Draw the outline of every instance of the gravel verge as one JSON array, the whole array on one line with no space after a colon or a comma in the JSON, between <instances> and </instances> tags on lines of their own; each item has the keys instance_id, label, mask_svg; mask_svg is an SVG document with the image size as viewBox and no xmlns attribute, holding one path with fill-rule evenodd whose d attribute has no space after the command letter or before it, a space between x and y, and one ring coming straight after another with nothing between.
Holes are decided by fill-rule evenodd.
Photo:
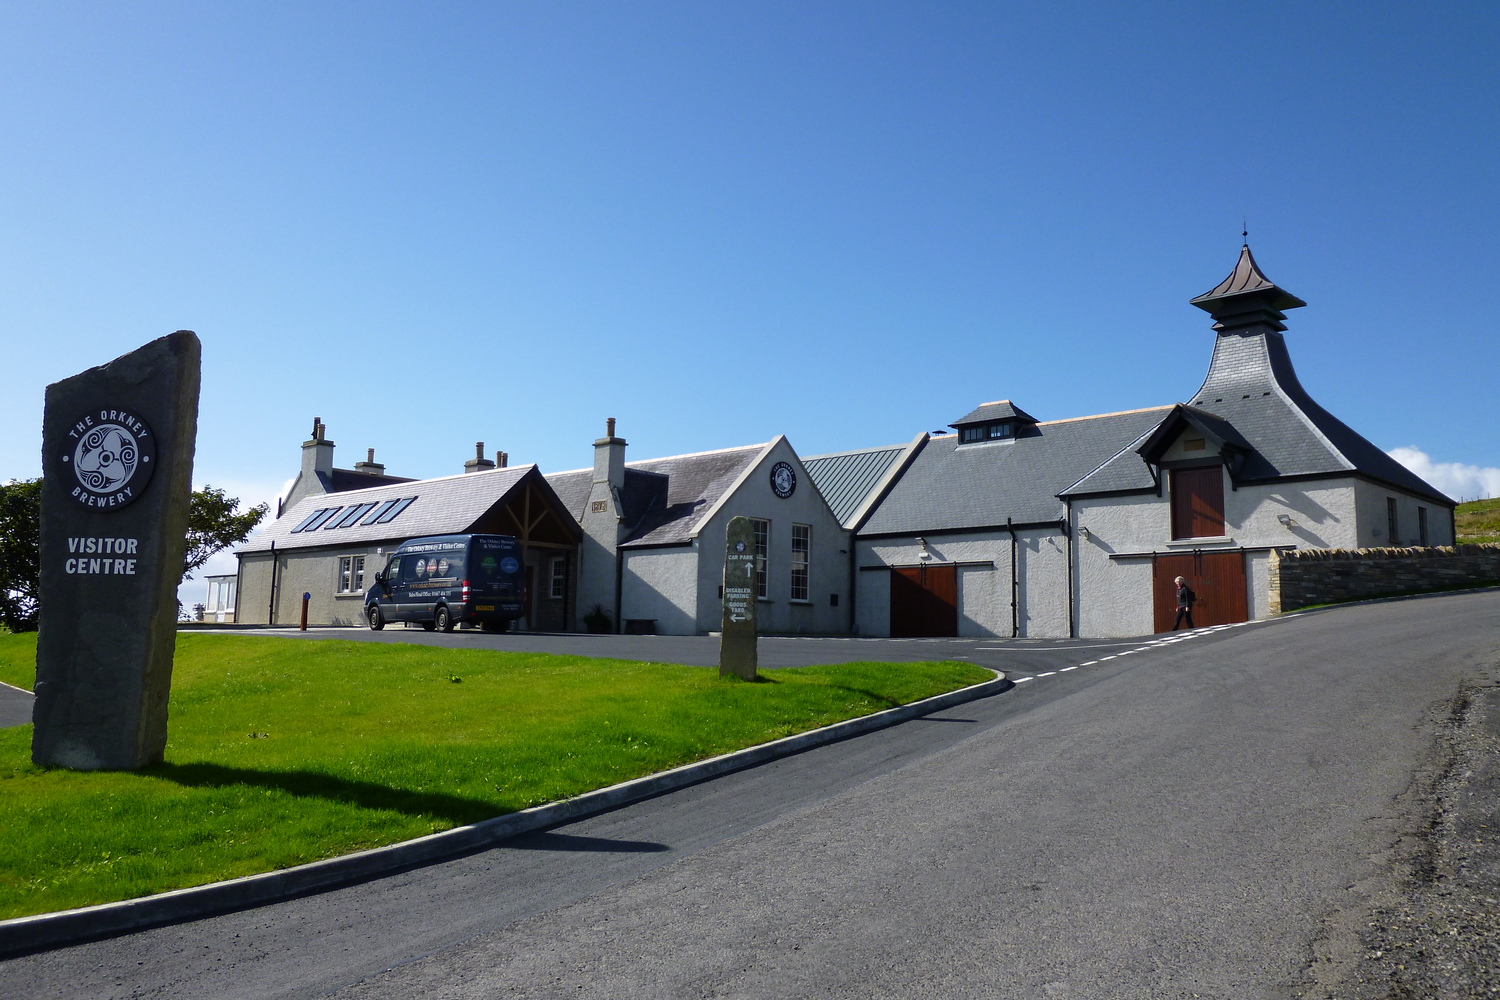
<instances>
[{"instance_id":1,"label":"gravel verge","mask_svg":"<svg viewBox=\"0 0 1500 1000\"><path fill-rule=\"evenodd\" d=\"M1334 914L1325 938L1315 944L1314 976L1321 986L1296 995L1334 1000L1472 1000L1500 996L1500 687L1482 683L1464 687L1438 721L1438 735L1430 761L1420 769L1405 802L1397 804L1409 829L1386 862L1389 878L1384 885L1355 887L1368 893L1370 905L1359 914Z\"/></svg>"}]
</instances>

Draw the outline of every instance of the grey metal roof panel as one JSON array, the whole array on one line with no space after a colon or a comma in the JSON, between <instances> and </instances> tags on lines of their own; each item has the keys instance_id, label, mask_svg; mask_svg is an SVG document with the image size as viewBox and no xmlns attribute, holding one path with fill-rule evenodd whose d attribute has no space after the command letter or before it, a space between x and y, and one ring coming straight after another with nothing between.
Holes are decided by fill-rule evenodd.
<instances>
[{"instance_id":1,"label":"grey metal roof panel","mask_svg":"<svg viewBox=\"0 0 1500 1000\"><path fill-rule=\"evenodd\" d=\"M972 424L1014 419L1028 423L1037 423L1036 419L1015 405L1009 400L1001 400L983 404L949 425L956 428Z\"/></svg>"},{"instance_id":2,"label":"grey metal roof panel","mask_svg":"<svg viewBox=\"0 0 1500 1000\"><path fill-rule=\"evenodd\" d=\"M801 461L814 484L840 523L846 526L886 475L911 446L906 444L806 457Z\"/></svg>"},{"instance_id":3,"label":"grey metal roof panel","mask_svg":"<svg viewBox=\"0 0 1500 1000\"><path fill-rule=\"evenodd\" d=\"M744 471L766 448L765 443L707 452L627 463L627 471L654 473L668 476L666 493L633 528L623 545L636 546L686 543L691 540L700 520L730 488Z\"/></svg>"},{"instance_id":4,"label":"grey metal roof panel","mask_svg":"<svg viewBox=\"0 0 1500 1000\"><path fill-rule=\"evenodd\" d=\"M1040 423L1028 435L1000 442L961 445L957 434L932 438L862 527L861 534L920 534L926 531L974 529L1003 525L1009 517L1018 524L1061 520L1066 509L1056 495L1150 431L1170 410L1170 406Z\"/></svg>"},{"instance_id":5,"label":"grey metal roof panel","mask_svg":"<svg viewBox=\"0 0 1500 1000\"><path fill-rule=\"evenodd\" d=\"M238 552L268 551L273 542L278 550L376 542L464 532L493 506L504 499L537 466L522 466L306 497L249 539ZM321 508L342 507L415 496L416 500L390 523L370 525L359 524L346 528L292 532L306 517Z\"/></svg>"}]
</instances>

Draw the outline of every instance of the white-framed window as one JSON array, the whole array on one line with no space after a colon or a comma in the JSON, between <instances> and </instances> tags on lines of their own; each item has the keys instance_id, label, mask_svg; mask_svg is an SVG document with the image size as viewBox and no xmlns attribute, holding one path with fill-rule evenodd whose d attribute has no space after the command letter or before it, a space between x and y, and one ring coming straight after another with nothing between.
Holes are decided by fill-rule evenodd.
<instances>
[{"instance_id":1,"label":"white-framed window","mask_svg":"<svg viewBox=\"0 0 1500 1000\"><path fill-rule=\"evenodd\" d=\"M338 593L363 593L364 588L365 556L340 557L339 562Z\"/></svg>"},{"instance_id":2,"label":"white-framed window","mask_svg":"<svg viewBox=\"0 0 1500 1000\"><path fill-rule=\"evenodd\" d=\"M549 592L551 599L564 599L566 594L566 557L558 556L551 558L549 566L550 587Z\"/></svg>"},{"instance_id":3,"label":"white-framed window","mask_svg":"<svg viewBox=\"0 0 1500 1000\"><path fill-rule=\"evenodd\" d=\"M796 601L805 601L809 599L809 587L808 576L810 549L810 525L793 523L792 528L791 586L790 599Z\"/></svg>"},{"instance_id":4,"label":"white-framed window","mask_svg":"<svg viewBox=\"0 0 1500 1000\"><path fill-rule=\"evenodd\" d=\"M751 518L754 532L755 562L757 585L757 598L764 599L768 597L767 583L767 567L769 544L770 520Z\"/></svg>"}]
</instances>

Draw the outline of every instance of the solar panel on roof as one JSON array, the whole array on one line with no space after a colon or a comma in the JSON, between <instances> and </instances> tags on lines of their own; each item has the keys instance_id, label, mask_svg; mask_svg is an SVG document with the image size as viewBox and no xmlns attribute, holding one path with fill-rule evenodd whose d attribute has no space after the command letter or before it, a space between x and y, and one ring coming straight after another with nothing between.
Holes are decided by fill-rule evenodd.
<instances>
[{"instance_id":1,"label":"solar panel on roof","mask_svg":"<svg viewBox=\"0 0 1500 1000\"><path fill-rule=\"evenodd\" d=\"M292 533L304 531L312 522L327 511L327 508L320 508L309 515L299 524L292 529Z\"/></svg>"},{"instance_id":2,"label":"solar panel on roof","mask_svg":"<svg viewBox=\"0 0 1500 1000\"><path fill-rule=\"evenodd\" d=\"M391 522L403 512L417 497L401 498L389 510L379 517L376 523L382 524Z\"/></svg>"},{"instance_id":3,"label":"solar panel on roof","mask_svg":"<svg viewBox=\"0 0 1500 1000\"><path fill-rule=\"evenodd\" d=\"M376 504L372 502L352 506L343 517L330 520L326 525L324 530L330 530L352 526L365 514L369 512Z\"/></svg>"},{"instance_id":4,"label":"solar panel on roof","mask_svg":"<svg viewBox=\"0 0 1500 1000\"><path fill-rule=\"evenodd\" d=\"M395 504L399 502L398 498L381 502L376 509L366 517L362 523L366 526L372 525L378 523L380 518L392 508Z\"/></svg>"}]
</instances>

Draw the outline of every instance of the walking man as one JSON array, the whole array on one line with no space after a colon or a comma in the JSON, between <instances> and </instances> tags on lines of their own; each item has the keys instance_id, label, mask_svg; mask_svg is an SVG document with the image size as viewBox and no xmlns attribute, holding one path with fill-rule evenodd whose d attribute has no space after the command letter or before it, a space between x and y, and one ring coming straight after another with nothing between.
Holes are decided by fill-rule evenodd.
<instances>
[{"instance_id":1,"label":"walking man","mask_svg":"<svg viewBox=\"0 0 1500 1000\"><path fill-rule=\"evenodd\" d=\"M1192 608L1197 596L1187 584L1184 577L1179 576L1175 578L1176 586L1177 612L1172 631L1176 631L1185 621L1189 630L1195 628L1192 616Z\"/></svg>"}]
</instances>

